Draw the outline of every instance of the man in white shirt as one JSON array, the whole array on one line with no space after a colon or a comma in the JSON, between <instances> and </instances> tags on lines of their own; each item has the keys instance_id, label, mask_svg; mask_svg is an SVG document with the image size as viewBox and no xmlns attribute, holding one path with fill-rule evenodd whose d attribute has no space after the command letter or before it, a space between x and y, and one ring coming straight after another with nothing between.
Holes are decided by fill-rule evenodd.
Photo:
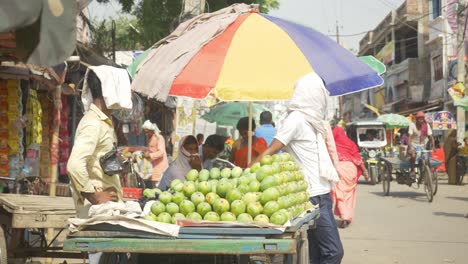
<instances>
[{"instance_id":1,"label":"man in white shirt","mask_svg":"<svg viewBox=\"0 0 468 264\"><path fill-rule=\"evenodd\" d=\"M251 163L257 162L265 155L271 155L282 149L291 154L299 165L305 176L308 186L308 191L311 203L320 205L320 216L316 222L316 229L310 229L308 235L310 263L322 263L337 264L341 262L344 252L332 210L332 200L330 194L332 186L330 179L322 176L322 172L331 169L320 166L323 159L330 159L328 152L323 153L324 140L327 131L324 120L326 109L326 100L328 93L325 89L323 82L317 74L311 73L300 79L296 84L294 93L290 101L287 117L280 123L275 137L269 148ZM332 165L331 160L327 162Z\"/></svg>"}]
</instances>

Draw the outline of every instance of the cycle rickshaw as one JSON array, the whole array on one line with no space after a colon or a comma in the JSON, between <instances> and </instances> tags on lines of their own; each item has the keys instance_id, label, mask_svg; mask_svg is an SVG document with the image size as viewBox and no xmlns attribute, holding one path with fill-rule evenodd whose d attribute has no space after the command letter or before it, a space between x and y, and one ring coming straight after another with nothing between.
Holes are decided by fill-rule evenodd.
<instances>
[{"instance_id":1,"label":"cycle rickshaw","mask_svg":"<svg viewBox=\"0 0 468 264\"><path fill-rule=\"evenodd\" d=\"M420 158L416 160L415 167L415 177L410 176L410 171L411 167L409 157L404 156L405 150L401 151L402 158L396 156L392 157L382 157L379 166L383 188L384 195L388 196L390 192L390 182L395 181L399 184L405 184L410 187L414 184L416 184L418 189L422 184L428 200L431 203L438 189L438 177L436 169L441 165L441 162L429 157L431 150L422 150L421 153Z\"/></svg>"}]
</instances>

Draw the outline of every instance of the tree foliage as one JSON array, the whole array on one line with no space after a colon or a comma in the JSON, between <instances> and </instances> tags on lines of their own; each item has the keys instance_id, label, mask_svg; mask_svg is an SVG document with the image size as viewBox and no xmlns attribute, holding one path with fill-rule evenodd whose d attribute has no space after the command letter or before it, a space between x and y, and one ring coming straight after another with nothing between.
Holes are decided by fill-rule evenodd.
<instances>
[{"instance_id":1,"label":"tree foliage","mask_svg":"<svg viewBox=\"0 0 468 264\"><path fill-rule=\"evenodd\" d=\"M136 18L121 17L116 20L117 31L116 36L116 49L121 49L148 48L152 45L172 32L183 17L183 8L181 0L116 0L121 4L123 12L133 15ZM242 1L236 0L206 0L205 12L213 12L235 3L258 4L261 12L266 14L270 9L275 9L279 7L279 0L246 0ZM111 51L111 21L101 20L92 22L95 28L93 40L95 47L98 51ZM113 0L96 0L101 3L107 3ZM128 24L132 24L136 29L132 29Z\"/></svg>"},{"instance_id":2,"label":"tree foliage","mask_svg":"<svg viewBox=\"0 0 468 264\"><path fill-rule=\"evenodd\" d=\"M135 17L121 16L115 19L114 19L116 31L115 36L115 50L138 50L143 48L140 43L138 36L139 35L137 27L138 20ZM112 50L112 20L105 20L93 20L92 25L94 29L92 36L92 44L94 49L98 52L102 54L108 52Z\"/></svg>"}]
</instances>

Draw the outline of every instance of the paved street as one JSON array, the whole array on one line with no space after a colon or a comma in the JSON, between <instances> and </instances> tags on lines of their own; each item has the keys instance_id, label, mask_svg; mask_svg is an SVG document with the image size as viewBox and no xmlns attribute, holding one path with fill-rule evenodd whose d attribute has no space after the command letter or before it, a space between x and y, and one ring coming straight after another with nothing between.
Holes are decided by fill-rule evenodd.
<instances>
[{"instance_id":1,"label":"paved street","mask_svg":"<svg viewBox=\"0 0 468 264\"><path fill-rule=\"evenodd\" d=\"M345 250L344 264L359 264L363 263L382 264L393 263L406 264L423 263L427 264L438 263L468 263L468 219L463 217L468 211L468 185L462 186L448 186L446 180L442 180L439 185L439 190L432 204L428 203L423 189L413 189L405 185L399 185L392 181L389 197L382 196L382 184L373 186L365 184L358 184L357 206L353 223L346 229L340 231Z\"/></svg>"}]
</instances>

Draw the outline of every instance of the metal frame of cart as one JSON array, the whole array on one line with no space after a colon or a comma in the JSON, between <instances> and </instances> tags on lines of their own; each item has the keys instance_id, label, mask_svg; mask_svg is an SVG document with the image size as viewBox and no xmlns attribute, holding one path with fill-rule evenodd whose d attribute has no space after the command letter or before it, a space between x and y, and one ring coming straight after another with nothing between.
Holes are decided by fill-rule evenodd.
<instances>
[{"instance_id":1,"label":"metal frame of cart","mask_svg":"<svg viewBox=\"0 0 468 264\"><path fill-rule=\"evenodd\" d=\"M66 227L68 219L76 216L75 206L71 197L54 197L35 195L7 194L0 194L0 264L7 264L7 258L22 259L26 259L32 257L81 258L84 256L73 252L64 252L61 246L54 246L54 242ZM53 228L59 230L52 241L47 241L45 233L47 228ZM30 241L23 239L24 235L37 237L37 245L33 245Z\"/></svg>"},{"instance_id":2,"label":"metal frame of cart","mask_svg":"<svg viewBox=\"0 0 468 264\"><path fill-rule=\"evenodd\" d=\"M283 232L278 230L266 228L247 228L195 227L181 227L178 238L172 238L160 236L118 228L114 226L101 226L92 230L81 231L69 236L64 244L64 251L90 252L135 253L144 254L168 254L215 255L236 255L239 263L248 263L250 256L266 255L271 256L279 254L283 255L282 263L295 264L302 264L309 263L309 257L307 231L315 224L315 220L319 215L319 208L303 217L292 220L292 225Z\"/></svg>"}]
</instances>

